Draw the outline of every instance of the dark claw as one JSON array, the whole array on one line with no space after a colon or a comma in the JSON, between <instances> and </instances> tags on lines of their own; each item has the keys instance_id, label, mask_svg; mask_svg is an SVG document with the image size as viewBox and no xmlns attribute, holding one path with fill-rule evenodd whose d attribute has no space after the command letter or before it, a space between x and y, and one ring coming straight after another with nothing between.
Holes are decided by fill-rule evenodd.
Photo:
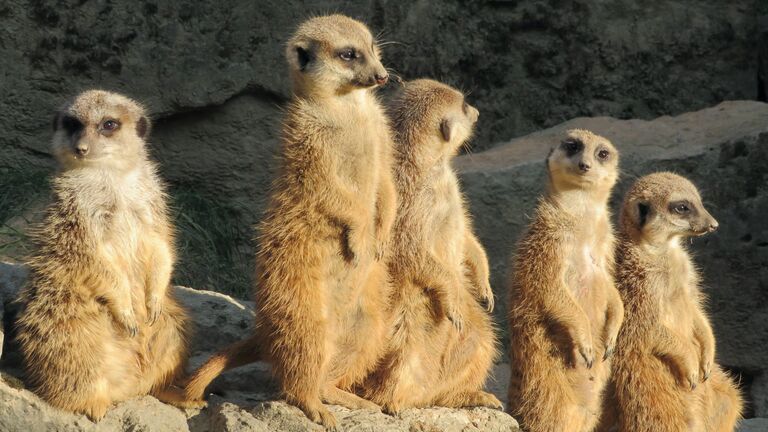
<instances>
[{"instance_id":1,"label":"dark claw","mask_svg":"<svg viewBox=\"0 0 768 432\"><path fill-rule=\"evenodd\" d=\"M458 331L461 331L462 329L462 325L460 321L456 321L451 315L447 315L448 320L449 320Z\"/></svg>"},{"instance_id":2,"label":"dark claw","mask_svg":"<svg viewBox=\"0 0 768 432\"><path fill-rule=\"evenodd\" d=\"M610 347L606 349L606 350L603 357L603 361L605 361L611 357L612 356L614 352L614 348L612 347Z\"/></svg>"}]
</instances>

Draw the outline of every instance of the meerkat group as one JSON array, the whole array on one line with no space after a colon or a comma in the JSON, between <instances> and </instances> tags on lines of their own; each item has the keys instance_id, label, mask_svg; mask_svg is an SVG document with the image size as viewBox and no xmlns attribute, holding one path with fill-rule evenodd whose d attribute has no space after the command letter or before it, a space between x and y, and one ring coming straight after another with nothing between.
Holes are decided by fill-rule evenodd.
<instances>
[{"instance_id":1,"label":"meerkat group","mask_svg":"<svg viewBox=\"0 0 768 432\"><path fill-rule=\"evenodd\" d=\"M53 405L99 420L113 403L146 393L182 408L204 408L206 388L221 372L256 361L268 361L284 398L304 412L309 419L331 429L339 423L326 404L397 414L404 409L434 406L503 408L501 401L483 389L499 353L496 330L490 312L495 308L487 256L475 233L451 160L474 133L479 113L458 90L427 78L405 82L386 103L380 102L374 90L389 81L377 42L365 25L344 15L314 17L301 24L284 49L294 90L282 122L280 168L273 182L269 206L258 228L254 298L256 306L253 335L219 351L189 376L185 372L189 320L169 289L174 263L174 236L163 185L146 147L151 124L143 107L125 96L100 90L85 91L63 107L54 119L53 153L61 168L53 180L53 199L36 234L37 250L30 260L30 278L19 299L22 309L16 328L28 381L35 392ZM508 293L510 379L507 409L526 431L732 431L739 420L743 404L736 383L716 364L714 334L705 313L698 273L681 240L714 231L718 224L703 206L697 189L688 180L670 173L651 174L636 181L624 200L616 242L608 202L619 173L619 152L609 140L586 130L569 130L547 156L548 187L512 257Z\"/></svg>"}]
</instances>

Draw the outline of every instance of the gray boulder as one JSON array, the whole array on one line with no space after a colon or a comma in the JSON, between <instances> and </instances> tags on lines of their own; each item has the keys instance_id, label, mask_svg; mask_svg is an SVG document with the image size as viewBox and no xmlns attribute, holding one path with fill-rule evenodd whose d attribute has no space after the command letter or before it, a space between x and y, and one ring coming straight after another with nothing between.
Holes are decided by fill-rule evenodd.
<instances>
[{"instance_id":1,"label":"gray boulder","mask_svg":"<svg viewBox=\"0 0 768 432\"><path fill-rule=\"evenodd\" d=\"M23 387L17 355L7 357L0 366L0 431L95 431L157 432L180 431L205 432L245 432L278 431L293 432L322 429L307 419L300 410L277 399L277 388L271 379L268 364L258 363L226 372L212 384L208 408L201 410L180 410L165 404L150 396L136 398L120 403L113 407L99 423L93 423L84 416L71 414L54 408ZM340 423L341 430L402 432L421 431L486 431L513 432L518 430L516 420L503 412L482 408L465 410L441 408L407 410L395 417L376 412L352 411L341 407L330 406ZM236 300L223 294L174 286L175 295L190 313L195 329L195 336L191 344L191 366L196 367L217 350L248 335L253 318L253 303ZM25 279L26 271L22 266L0 262L0 303L12 300Z\"/></svg>"}]
</instances>

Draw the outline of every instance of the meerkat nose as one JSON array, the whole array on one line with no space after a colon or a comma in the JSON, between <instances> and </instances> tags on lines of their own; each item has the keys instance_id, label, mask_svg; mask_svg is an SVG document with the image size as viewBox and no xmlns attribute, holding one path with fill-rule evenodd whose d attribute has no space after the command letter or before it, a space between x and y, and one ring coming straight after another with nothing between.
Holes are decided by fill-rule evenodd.
<instances>
[{"instance_id":1,"label":"meerkat nose","mask_svg":"<svg viewBox=\"0 0 768 432\"><path fill-rule=\"evenodd\" d=\"M712 220L710 223L708 228L709 232L713 232L717 230L719 226L719 224L716 220L712 219Z\"/></svg>"},{"instance_id":2,"label":"meerkat nose","mask_svg":"<svg viewBox=\"0 0 768 432\"><path fill-rule=\"evenodd\" d=\"M580 170L584 172L588 172L590 170L591 166L588 164L584 162L580 162L579 165L578 164Z\"/></svg>"},{"instance_id":3,"label":"meerkat nose","mask_svg":"<svg viewBox=\"0 0 768 432\"><path fill-rule=\"evenodd\" d=\"M78 144L75 148L76 153L81 156L85 156L88 152L89 150L88 146Z\"/></svg>"},{"instance_id":4,"label":"meerkat nose","mask_svg":"<svg viewBox=\"0 0 768 432\"><path fill-rule=\"evenodd\" d=\"M378 85L382 85L386 84L389 78L388 74L382 74L376 73L374 77L376 82Z\"/></svg>"}]
</instances>

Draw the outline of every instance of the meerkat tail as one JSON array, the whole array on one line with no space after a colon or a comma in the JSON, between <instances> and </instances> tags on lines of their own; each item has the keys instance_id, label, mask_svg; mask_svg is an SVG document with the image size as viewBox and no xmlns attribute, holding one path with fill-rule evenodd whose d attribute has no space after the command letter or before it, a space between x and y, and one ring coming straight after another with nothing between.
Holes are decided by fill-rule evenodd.
<instances>
[{"instance_id":1,"label":"meerkat tail","mask_svg":"<svg viewBox=\"0 0 768 432\"><path fill-rule=\"evenodd\" d=\"M246 339L235 343L215 354L193 373L184 389L184 393L187 400L197 401L202 400L206 389L213 380L225 371L261 360L263 357L258 340L254 335Z\"/></svg>"}]
</instances>

